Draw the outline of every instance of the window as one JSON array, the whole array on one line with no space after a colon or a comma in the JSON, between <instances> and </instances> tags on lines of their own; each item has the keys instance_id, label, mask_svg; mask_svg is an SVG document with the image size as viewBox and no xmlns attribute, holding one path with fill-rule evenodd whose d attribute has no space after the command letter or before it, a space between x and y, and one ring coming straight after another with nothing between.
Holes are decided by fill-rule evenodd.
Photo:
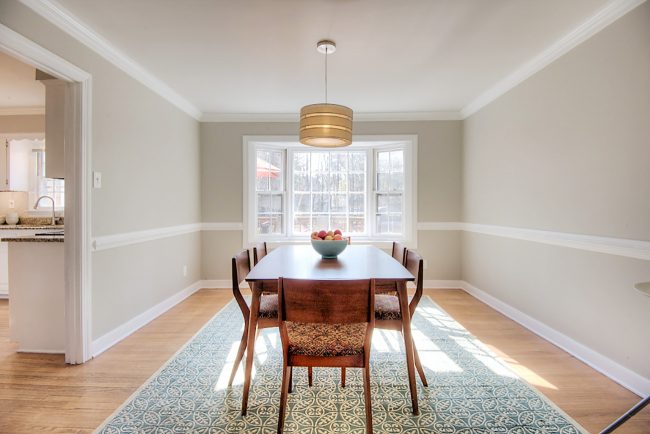
<instances>
[{"instance_id":1,"label":"window","mask_svg":"<svg viewBox=\"0 0 650 434\"><path fill-rule=\"evenodd\" d=\"M312 148L296 143L295 138L269 138L245 137L245 223L247 244L262 240L274 242L308 241L308 236L313 230L328 229L339 229L356 240L370 242L399 240L415 244L415 170L416 136L366 138L358 139L349 147L332 149Z\"/></svg>"}]
</instances>

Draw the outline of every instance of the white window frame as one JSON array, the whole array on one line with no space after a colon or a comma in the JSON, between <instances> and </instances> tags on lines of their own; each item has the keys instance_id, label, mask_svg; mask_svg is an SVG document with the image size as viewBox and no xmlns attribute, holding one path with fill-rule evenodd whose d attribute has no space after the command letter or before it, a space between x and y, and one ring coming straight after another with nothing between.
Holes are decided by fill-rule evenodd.
<instances>
[{"instance_id":1,"label":"white window frame","mask_svg":"<svg viewBox=\"0 0 650 434\"><path fill-rule=\"evenodd\" d=\"M351 146L339 150L354 149L368 149L366 165L367 176L366 183L366 235L352 235L353 243L370 244L385 248L390 246L393 241L400 241L413 248L417 248L417 151L418 139L417 135L355 135ZM296 151L318 151L318 149L300 144L297 136L243 136L243 247L249 246L257 242L264 241L273 245L309 243L308 236L292 236L293 201L292 192L293 185L292 178L293 166L289 157ZM258 149L285 149L284 157L283 235L260 235L256 233L256 200L255 181L248 175L256 172L256 157ZM404 149L404 188L402 205L403 231L401 236L390 234L377 234L376 226L376 152L390 149Z\"/></svg>"}]
</instances>

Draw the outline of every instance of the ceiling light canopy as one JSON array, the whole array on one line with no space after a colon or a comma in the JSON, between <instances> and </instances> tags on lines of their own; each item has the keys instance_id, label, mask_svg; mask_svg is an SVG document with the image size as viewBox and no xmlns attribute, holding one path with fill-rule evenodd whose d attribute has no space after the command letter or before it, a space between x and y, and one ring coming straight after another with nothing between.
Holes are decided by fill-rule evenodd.
<instances>
[{"instance_id":1,"label":"ceiling light canopy","mask_svg":"<svg viewBox=\"0 0 650 434\"><path fill-rule=\"evenodd\" d=\"M317 50L321 53L325 54L325 103L313 104L302 107L300 114L300 130L299 139L302 144L311 146L327 148L349 146L352 142L352 125L353 111L349 107L327 103L327 59L328 55L334 53L336 49L335 42L328 40L320 40L317 45Z\"/></svg>"}]
</instances>

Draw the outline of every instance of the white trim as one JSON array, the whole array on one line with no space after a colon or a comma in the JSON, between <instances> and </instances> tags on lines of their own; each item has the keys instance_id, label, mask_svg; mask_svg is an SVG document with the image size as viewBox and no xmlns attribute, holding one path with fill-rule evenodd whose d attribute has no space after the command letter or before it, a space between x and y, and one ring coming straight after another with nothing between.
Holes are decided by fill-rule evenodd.
<instances>
[{"instance_id":1,"label":"white trim","mask_svg":"<svg viewBox=\"0 0 650 434\"><path fill-rule=\"evenodd\" d=\"M539 336L559 347L619 384L640 396L646 396L650 394L650 380L640 375L599 353L515 308L482 290L464 281L461 288L469 294L523 326Z\"/></svg>"},{"instance_id":2,"label":"white trim","mask_svg":"<svg viewBox=\"0 0 650 434\"><path fill-rule=\"evenodd\" d=\"M4 107L0 109L0 116L13 116L34 115L45 115L45 107Z\"/></svg>"},{"instance_id":3,"label":"white trim","mask_svg":"<svg viewBox=\"0 0 650 434\"><path fill-rule=\"evenodd\" d=\"M460 222L420 222L417 226L418 230L440 230L444 231L457 230L534 242L594 252L645 260L650 260L650 241L637 240L562 232L558 232L514 227Z\"/></svg>"},{"instance_id":4,"label":"white trim","mask_svg":"<svg viewBox=\"0 0 650 434\"><path fill-rule=\"evenodd\" d=\"M184 112L198 120L201 116L200 110L166 84L109 42L72 14L55 0L19 0L25 5L44 18L80 42L129 75L134 79L140 82Z\"/></svg>"},{"instance_id":5,"label":"white trim","mask_svg":"<svg viewBox=\"0 0 650 434\"><path fill-rule=\"evenodd\" d=\"M201 230L206 231L243 231L243 222L203 222L202 225Z\"/></svg>"},{"instance_id":6,"label":"white trim","mask_svg":"<svg viewBox=\"0 0 650 434\"><path fill-rule=\"evenodd\" d=\"M443 120L461 120L462 116L460 112L456 111L434 111L430 112L382 112L360 113L354 113L354 122L379 122L402 121L420 121ZM299 113L208 113L201 114L200 122L216 122L221 123L234 122L291 122L298 123L299 119Z\"/></svg>"},{"instance_id":7,"label":"white trim","mask_svg":"<svg viewBox=\"0 0 650 434\"><path fill-rule=\"evenodd\" d=\"M489 88L485 90L461 109L462 119L467 118L538 72L583 42L590 38L633 9L645 2L645 0L612 0L578 26L531 59L523 64Z\"/></svg>"},{"instance_id":8,"label":"white trim","mask_svg":"<svg viewBox=\"0 0 650 434\"><path fill-rule=\"evenodd\" d=\"M202 281L198 281L157 304L119 326L111 331L92 341L92 357L96 357L103 352L135 332L139 329L158 317L190 296L203 287Z\"/></svg>"},{"instance_id":9,"label":"white trim","mask_svg":"<svg viewBox=\"0 0 650 434\"><path fill-rule=\"evenodd\" d=\"M463 223L463 230L476 233L510 238L559 246L638 259L650 260L650 242L646 241L570 233L511 227L470 223Z\"/></svg>"},{"instance_id":10,"label":"white trim","mask_svg":"<svg viewBox=\"0 0 650 434\"><path fill-rule=\"evenodd\" d=\"M93 244L94 251L99 251L136 244L176 236L201 231L202 227L202 223L189 224L165 227L144 230L118 234L95 237Z\"/></svg>"},{"instance_id":11,"label":"white trim","mask_svg":"<svg viewBox=\"0 0 650 434\"><path fill-rule=\"evenodd\" d=\"M66 266L65 274L66 286L66 315L65 362L70 363L82 363L89 359L90 346L92 277L91 279L92 261L90 249L90 233L92 208L90 190L90 173L92 142L91 124L92 104L92 78L90 74L5 26L0 23L0 50L53 76L72 83L68 85L70 90L66 103L68 110L66 114L69 121L66 125L66 179L70 179L74 187L66 197L69 203L67 219L71 222L67 225L65 246Z\"/></svg>"}]
</instances>

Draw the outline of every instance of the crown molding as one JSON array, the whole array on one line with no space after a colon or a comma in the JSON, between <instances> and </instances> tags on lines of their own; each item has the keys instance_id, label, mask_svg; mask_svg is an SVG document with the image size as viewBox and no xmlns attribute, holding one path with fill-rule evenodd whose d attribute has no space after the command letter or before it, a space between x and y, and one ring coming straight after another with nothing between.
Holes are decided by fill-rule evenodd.
<instances>
[{"instance_id":1,"label":"crown molding","mask_svg":"<svg viewBox=\"0 0 650 434\"><path fill-rule=\"evenodd\" d=\"M7 116L28 115L45 115L45 107L8 107L6 108L0 108L0 116Z\"/></svg>"},{"instance_id":2,"label":"crown molding","mask_svg":"<svg viewBox=\"0 0 650 434\"><path fill-rule=\"evenodd\" d=\"M354 122L378 122L401 121L420 121L443 120L462 120L461 112L455 111L434 111L432 112L388 112L354 113L353 118ZM234 122L288 122L299 123L299 113L204 113L200 118L200 122L217 122L221 123Z\"/></svg>"},{"instance_id":3,"label":"crown molding","mask_svg":"<svg viewBox=\"0 0 650 434\"><path fill-rule=\"evenodd\" d=\"M520 66L511 73L483 92L461 110L462 118L467 118L521 83L600 31L627 13L645 2L647 0L612 0L581 24L531 59Z\"/></svg>"},{"instance_id":4,"label":"crown molding","mask_svg":"<svg viewBox=\"0 0 650 434\"><path fill-rule=\"evenodd\" d=\"M36 13L94 51L112 64L125 72L134 79L140 82L190 116L198 120L201 116L200 110L170 87L86 25L57 2L53 0L19 0L23 4L31 9Z\"/></svg>"}]
</instances>

